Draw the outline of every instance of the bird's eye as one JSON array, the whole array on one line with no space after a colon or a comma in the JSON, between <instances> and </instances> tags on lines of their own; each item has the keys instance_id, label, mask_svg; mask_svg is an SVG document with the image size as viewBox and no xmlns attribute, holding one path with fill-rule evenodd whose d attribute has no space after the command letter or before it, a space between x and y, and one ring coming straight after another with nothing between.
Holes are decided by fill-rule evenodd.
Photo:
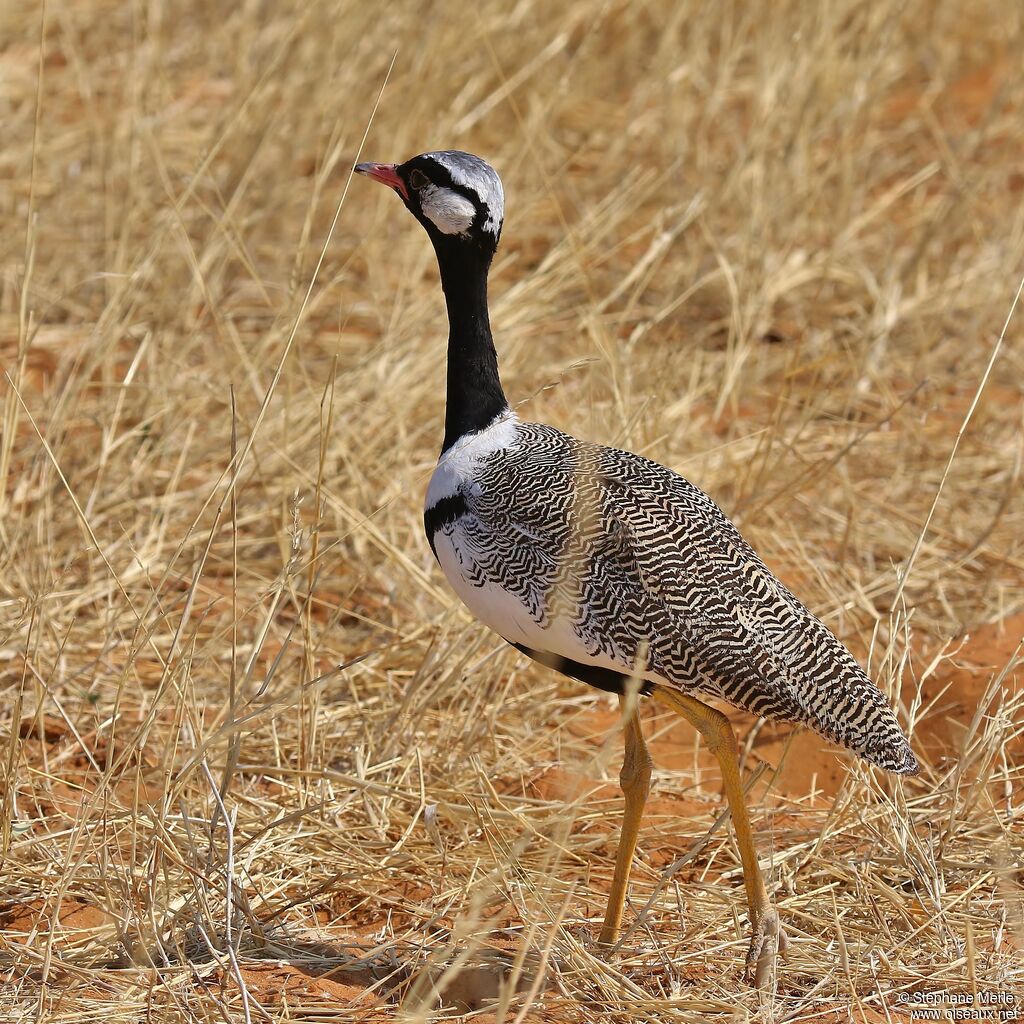
<instances>
[{"instance_id":1,"label":"bird's eye","mask_svg":"<svg viewBox=\"0 0 1024 1024\"><path fill-rule=\"evenodd\" d=\"M409 179L409 185L415 190L419 191L429 184L429 180L420 170L414 169L410 172Z\"/></svg>"}]
</instances>

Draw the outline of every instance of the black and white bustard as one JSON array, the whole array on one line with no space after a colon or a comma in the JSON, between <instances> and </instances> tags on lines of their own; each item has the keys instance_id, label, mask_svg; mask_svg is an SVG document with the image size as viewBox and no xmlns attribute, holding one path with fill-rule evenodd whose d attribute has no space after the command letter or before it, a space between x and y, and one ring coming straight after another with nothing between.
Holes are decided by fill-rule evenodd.
<instances>
[{"instance_id":1,"label":"black and white bustard","mask_svg":"<svg viewBox=\"0 0 1024 1024\"><path fill-rule=\"evenodd\" d=\"M697 699L696 693L713 695L760 716L806 725L888 771L905 774L917 771L916 759L886 699L835 636L777 579L711 498L674 472L640 455L578 440L550 426L520 421L504 399L488 317L487 275L503 224L504 196L499 176L482 158L446 150L419 155L402 164L359 164L355 170L393 188L426 230L436 251L449 319L446 422L442 451L426 495L424 522L428 541L451 586L476 617L525 654L576 679L625 696L626 754L621 779L626 800L625 817L601 942L614 943L619 931L628 877L652 766L628 683L638 679L639 691L673 708L697 727L719 759L740 850L753 935L747 963L758 984L764 983L784 935L763 883L740 786L735 737L725 716Z\"/></svg>"}]
</instances>

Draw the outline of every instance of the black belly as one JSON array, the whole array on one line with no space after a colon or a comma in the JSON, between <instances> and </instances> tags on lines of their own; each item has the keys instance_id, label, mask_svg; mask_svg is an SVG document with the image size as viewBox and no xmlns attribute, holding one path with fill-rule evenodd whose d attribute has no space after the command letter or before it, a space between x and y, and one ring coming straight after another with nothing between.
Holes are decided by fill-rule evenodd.
<instances>
[{"instance_id":1,"label":"black belly","mask_svg":"<svg viewBox=\"0 0 1024 1024\"><path fill-rule=\"evenodd\" d=\"M620 694L624 693L631 676L606 668L580 663L558 655L529 648L524 645L507 641L514 647L538 662L567 676L584 682L604 691ZM652 691L654 684L648 680L639 680L639 692L646 695Z\"/></svg>"}]
</instances>

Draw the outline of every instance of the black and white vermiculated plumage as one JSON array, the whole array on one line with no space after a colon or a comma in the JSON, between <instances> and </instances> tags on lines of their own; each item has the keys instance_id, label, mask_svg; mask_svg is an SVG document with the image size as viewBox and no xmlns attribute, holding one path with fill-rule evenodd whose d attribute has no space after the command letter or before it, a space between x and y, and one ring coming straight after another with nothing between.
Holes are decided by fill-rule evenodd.
<instances>
[{"instance_id":1,"label":"black and white vermiculated plumage","mask_svg":"<svg viewBox=\"0 0 1024 1024\"><path fill-rule=\"evenodd\" d=\"M446 452L430 484L424 521L439 563L459 596L480 620L535 659L601 688L620 692L632 669L644 657L642 690L654 683L713 695L766 718L803 723L885 769L899 773L916 772L916 761L885 698L835 636L780 583L708 495L665 467L632 453L581 442L547 425L520 422L509 412L478 434L469 436Z\"/></svg>"},{"instance_id":2,"label":"black and white vermiculated plumage","mask_svg":"<svg viewBox=\"0 0 1024 1024\"><path fill-rule=\"evenodd\" d=\"M645 693L653 685L720 697L755 714L805 724L875 764L896 773L915 773L918 764L886 699L834 635L771 572L709 496L672 471L636 454L579 441L549 426L521 422L509 409L501 388L487 313L486 279L503 220L504 194L496 172L477 156L451 151L423 154L401 165L365 164L356 169L394 188L430 235L437 254L450 320L446 430L441 457L428 489L424 520L429 542L449 582L469 609L495 632L536 660L601 688L621 692L628 677L640 675Z\"/></svg>"}]
</instances>

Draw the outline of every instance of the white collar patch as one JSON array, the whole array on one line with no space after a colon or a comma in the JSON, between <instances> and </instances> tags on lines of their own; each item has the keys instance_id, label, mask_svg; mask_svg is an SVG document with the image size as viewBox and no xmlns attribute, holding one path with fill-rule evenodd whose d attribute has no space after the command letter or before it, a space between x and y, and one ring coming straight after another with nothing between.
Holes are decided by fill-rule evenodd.
<instances>
[{"instance_id":1,"label":"white collar patch","mask_svg":"<svg viewBox=\"0 0 1024 1024\"><path fill-rule=\"evenodd\" d=\"M505 410L482 430L462 436L441 456L429 483L424 508L430 509L441 499L452 496L465 486L472 487L481 462L498 451L510 447L515 443L520 420L512 410Z\"/></svg>"}]
</instances>

